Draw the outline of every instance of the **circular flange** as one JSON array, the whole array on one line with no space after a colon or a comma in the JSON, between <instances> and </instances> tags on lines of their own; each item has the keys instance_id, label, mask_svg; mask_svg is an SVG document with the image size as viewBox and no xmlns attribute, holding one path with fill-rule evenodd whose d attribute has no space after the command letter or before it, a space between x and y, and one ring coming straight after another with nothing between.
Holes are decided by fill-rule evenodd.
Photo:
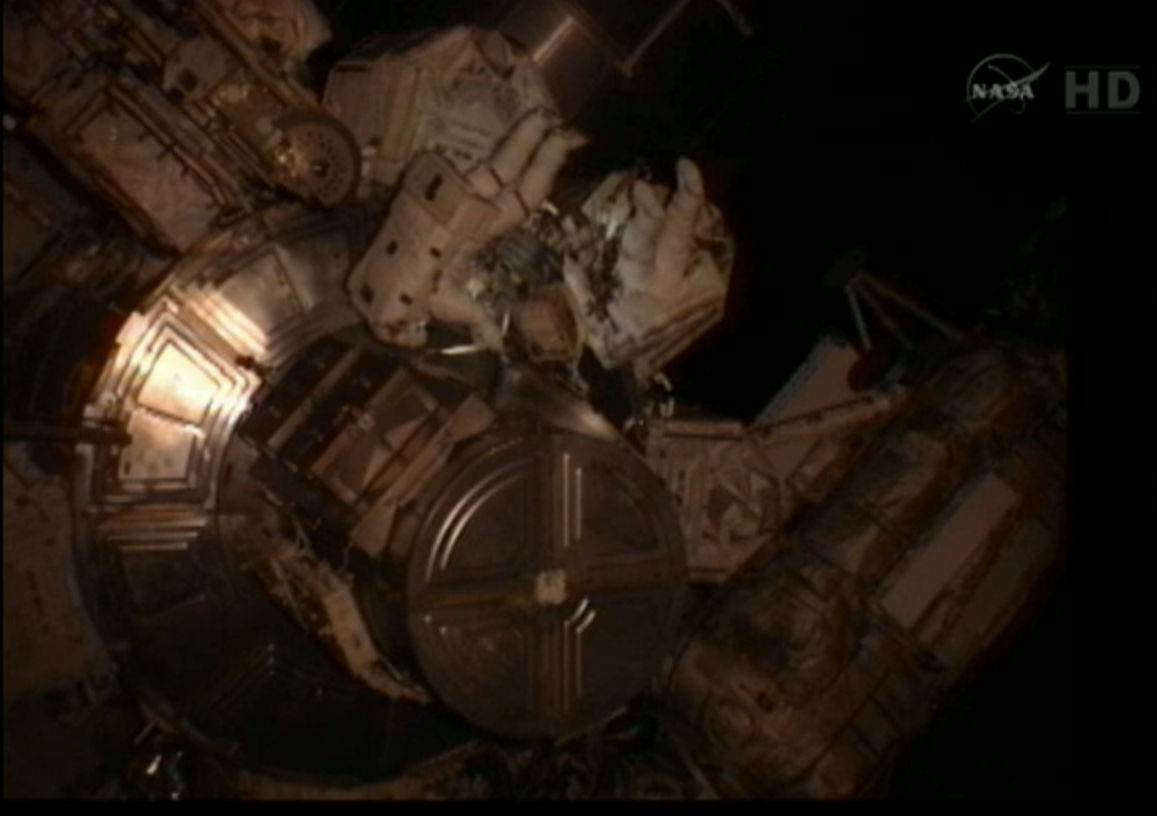
<instances>
[{"instance_id":1,"label":"circular flange","mask_svg":"<svg viewBox=\"0 0 1157 816\"><path fill-rule=\"evenodd\" d=\"M305 199L327 206L333 206L351 197L356 190L360 178L361 156L357 143L344 125L338 120L319 114L296 112L280 118L275 125L282 134L282 139L275 153L281 181L286 188Z\"/></svg>"},{"instance_id":2,"label":"circular flange","mask_svg":"<svg viewBox=\"0 0 1157 816\"><path fill-rule=\"evenodd\" d=\"M543 433L500 444L465 461L441 486L419 528L408 570L406 599L408 622L417 657L428 682L446 703L477 725L497 733L520 738L558 738L582 731L611 716L642 690L661 665L677 620L686 572L683 539L669 492L637 456L617 444L569 434Z\"/></svg>"}]
</instances>

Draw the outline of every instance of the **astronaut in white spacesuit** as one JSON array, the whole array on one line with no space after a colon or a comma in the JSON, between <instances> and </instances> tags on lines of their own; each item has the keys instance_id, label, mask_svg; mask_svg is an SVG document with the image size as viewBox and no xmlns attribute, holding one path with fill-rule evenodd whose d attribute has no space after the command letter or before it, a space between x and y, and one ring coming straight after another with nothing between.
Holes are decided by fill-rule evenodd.
<instances>
[{"instance_id":1,"label":"astronaut in white spacesuit","mask_svg":"<svg viewBox=\"0 0 1157 816\"><path fill-rule=\"evenodd\" d=\"M361 197L375 184L394 188L389 214L368 250L355 266L346 285L352 300L379 340L410 348L424 346L430 319L468 327L477 347L498 351L507 346L511 311L480 298L487 272L474 262L481 249L543 213L557 214L548 203L557 173L587 138L566 126L535 62L495 31L461 27L435 34L404 51L357 55L337 65L328 79L322 105L350 128L363 153ZM675 193L630 173L611 174L585 203L582 219L564 218L559 225L567 257L561 290L577 332L609 368L651 353L642 373L649 374L721 317L731 265L731 240L717 209L709 204L697 165L685 158L678 163ZM299 53L317 17L309 0L263 5L259 15L247 0L242 10L253 25L281 35L286 53ZM597 305L590 278L594 260L612 255L613 298ZM533 333L538 325L523 320L520 334Z\"/></svg>"}]
</instances>

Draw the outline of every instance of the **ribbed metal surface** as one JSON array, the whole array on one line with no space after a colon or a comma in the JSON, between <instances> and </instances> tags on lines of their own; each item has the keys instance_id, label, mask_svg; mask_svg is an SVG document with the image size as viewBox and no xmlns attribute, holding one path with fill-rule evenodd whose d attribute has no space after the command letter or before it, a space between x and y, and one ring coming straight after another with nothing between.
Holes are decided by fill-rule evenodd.
<instances>
[{"instance_id":1,"label":"ribbed metal surface","mask_svg":"<svg viewBox=\"0 0 1157 816\"><path fill-rule=\"evenodd\" d=\"M410 628L421 665L440 697L470 720L494 732L525 738L560 737L599 723L629 701L657 670L678 612L678 600L685 577L682 537L669 498L641 461L619 447L596 440L568 435L541 435L502 445L472 460L443 488L423 522L409 570L407 600Z\"/></svg>"}]
</instances>

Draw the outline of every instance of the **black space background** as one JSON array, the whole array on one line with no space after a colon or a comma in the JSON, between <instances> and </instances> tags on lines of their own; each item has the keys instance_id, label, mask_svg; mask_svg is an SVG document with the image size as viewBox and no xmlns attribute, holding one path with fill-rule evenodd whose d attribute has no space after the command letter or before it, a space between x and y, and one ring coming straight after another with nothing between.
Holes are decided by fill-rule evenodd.
<instances>
[{"instance_id":1,"label":"black space background","mask_svg":"<svg viewBox=\"0 0 1157 816\"><path fill-rule=\"evenodd\" d=\"M739 241L739 253L725 323L670 370L678 395L711 411L750 420L797 366L822 328L849 329L850 319L840 293L823 288L823 273L846 249L865 247L870 270L964 327L975 325L1026 268L1046 269L1048 318L1007 326L1059 345L1092 335L1093 303L1111 291L1114 308L1144 290L1132 282L1148 272L1108 263L1078 277L1070 260L1086 249L1085 228L1103 224L1108 244L1127 229L1114 213L1130 208L1140 187L1142 130L1151 100L1142 68L1141 116L1064 116L1064 66L1142 63L1143 14L1104 4L1011 11L1005 6L931 4L912 11L825 7L754 0L740 2L756 32L745 41L711 0L696 0L642 64L635 81L611 83L579 115L577 124L595 138L571 168L594 175L644 159L662 176L680 155L692 156L703 167L712 199L726 212ZM1085 737L1074 732L1075 709L1099 711L1105 693L1076 690L1077 665L1091 662L1112 674L1111 641L1103 631L1088 639L1082 599L1090 594L1080 536L1073 535L1066 561L1081 568L1080 593L1070 589L1074 565L1058 573L987 662L964 681L898 764L889 792L894 797L1072 799L1088 770L1070 754ZM336 39L314 60L319 70L367 33L498 20L512 2L317 0L332 21ZM974 64L993 53L1014 53L1036 67L1049 63L1023 116L997 110L975 123L964 102L965 80ZM625 43L634 43L640 17L653 19L663 0L591 0L586 4L615 25ZM1097 365L1088 349L1073 348L1072 380ZM1109 761L1135 749L1118 742L1091 746ZM1077 398L1073 422L1088 414Z\"/></svg>"}]
</instances>

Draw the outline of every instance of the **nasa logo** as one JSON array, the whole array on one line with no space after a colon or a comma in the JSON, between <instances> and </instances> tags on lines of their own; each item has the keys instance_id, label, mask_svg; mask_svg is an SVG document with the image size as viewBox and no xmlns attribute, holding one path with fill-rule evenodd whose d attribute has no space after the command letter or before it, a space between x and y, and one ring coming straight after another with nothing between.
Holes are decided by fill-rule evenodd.
<instances>
[{"instance_id":1,"label":"nasa logo","mask_svg":"<svg viewBox=\"0 0 1157 816\"><path fill-rule=\"evenodd\" d=\"M974 122L994 109L1000 107L1017 115L1024 114L1029 100L1035 99L1032 83L1040 77L1048 67L1048 63L1035 71L1025 60L1010 54L996 54L985 58L972 69L966 81L966 101L973 114Z\"/></svg>"}]
</instances>

